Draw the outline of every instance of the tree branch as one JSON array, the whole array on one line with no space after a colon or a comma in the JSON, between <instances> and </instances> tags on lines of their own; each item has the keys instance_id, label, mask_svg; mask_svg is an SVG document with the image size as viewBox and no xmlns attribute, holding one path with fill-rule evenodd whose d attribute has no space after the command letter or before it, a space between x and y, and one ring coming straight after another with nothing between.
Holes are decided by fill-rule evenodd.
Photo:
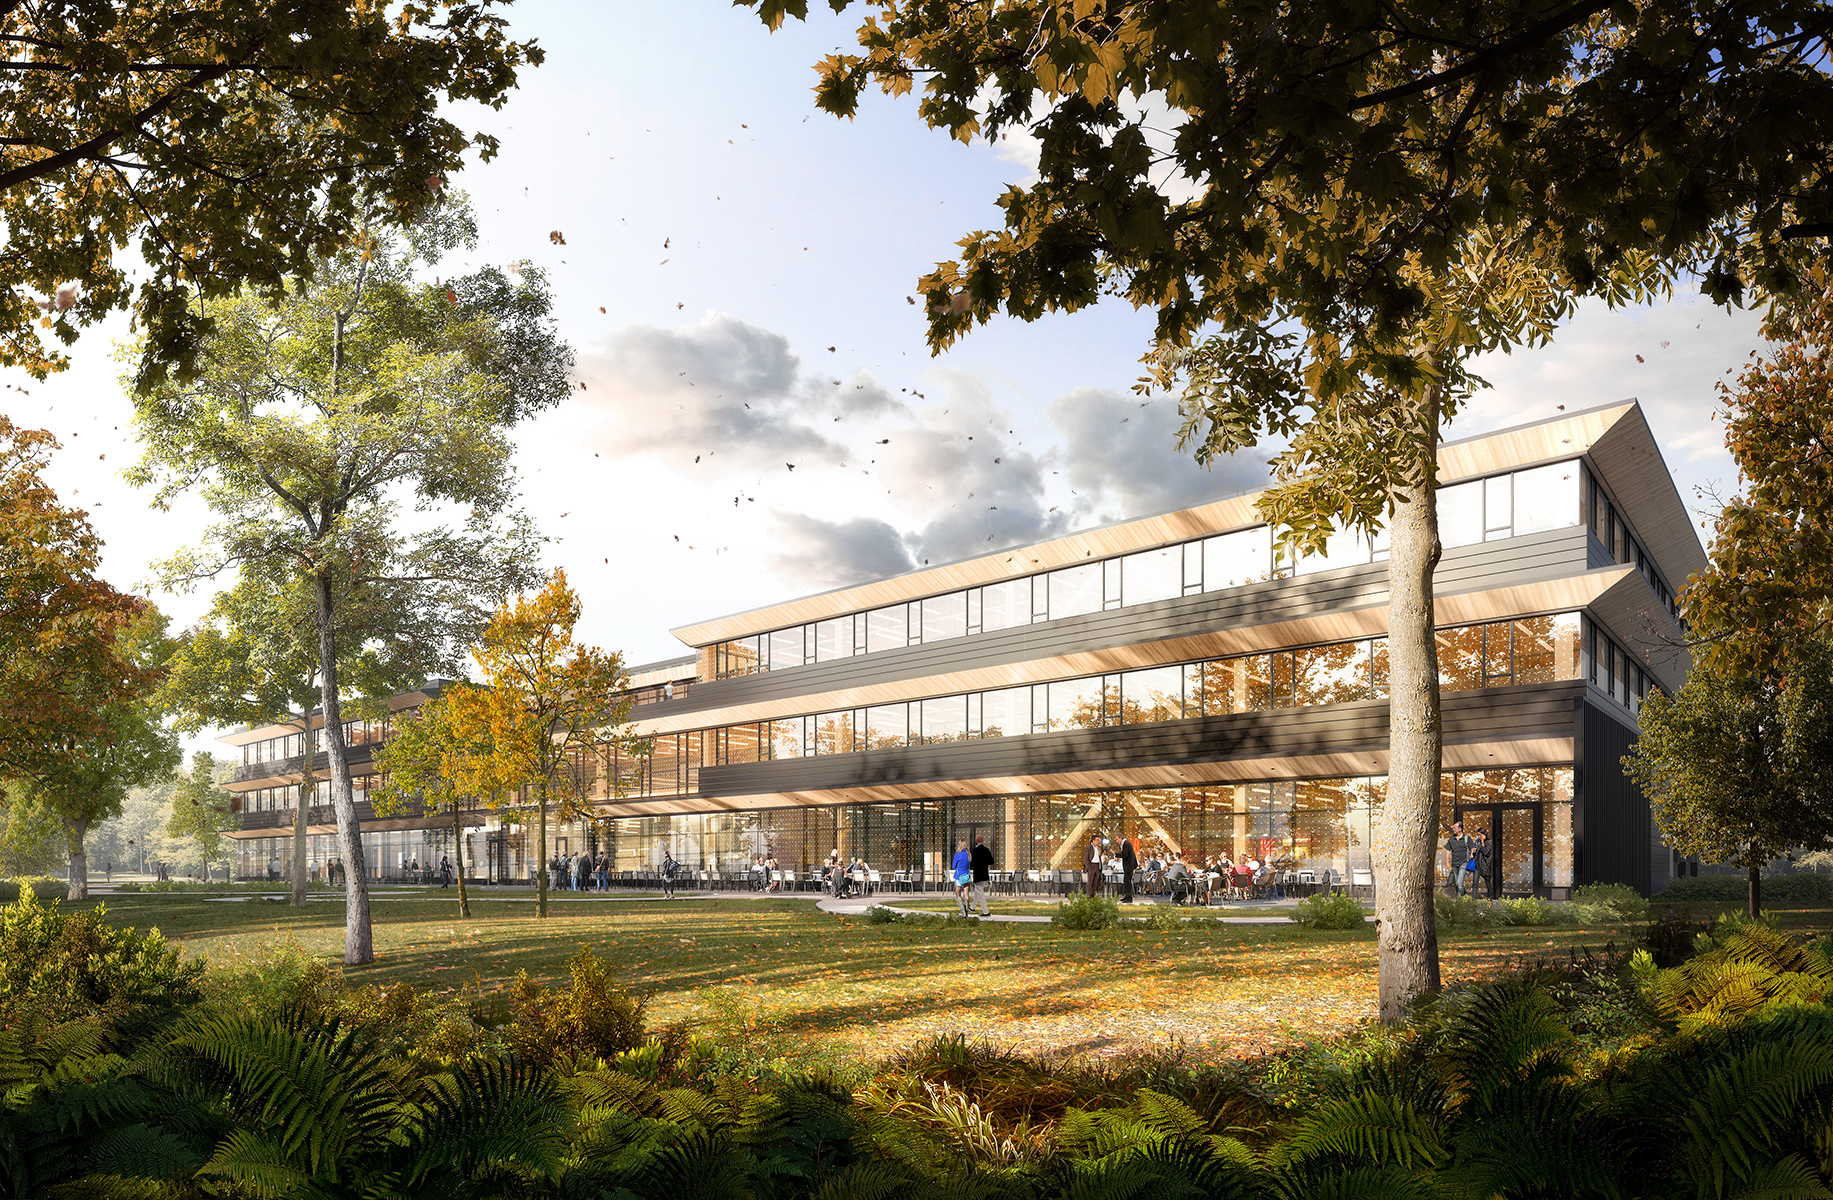
<instances>
[{"instance_id":1,"label":"tree branch","mask_svg":"<svg viewBox=\"0 0 1833 1200\"><path fill-rule=\"evenodd\" d=\"M1477 54L1459 66L1369 95L1350 104L1346 111L1354 112L1431 90L1447 83L1452 83L1489 68L1499 60L1544 41L1548 36L1580 23L1610 6L1612 0L1580 0L1580 2Z\"/></svg>"}]
</instances>

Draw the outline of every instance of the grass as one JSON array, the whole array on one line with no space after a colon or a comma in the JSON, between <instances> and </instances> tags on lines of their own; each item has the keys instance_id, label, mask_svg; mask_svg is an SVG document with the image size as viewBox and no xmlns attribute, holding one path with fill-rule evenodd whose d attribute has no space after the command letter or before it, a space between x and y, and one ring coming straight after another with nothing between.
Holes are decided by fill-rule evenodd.
<instances>
[{"instance_id":1,"label":"grass","mask_svg":"<svg viewBox=\"0 0 1833 1200\"><path fill-rule=\"evenodd\" d=\"M959 1031L1019 1049L1118 1053L1176 1041L1230 1055L1252 1053L1336 1033L1374 1014L1376 998L1374 930L1323 933L1292 926L1211 925L1174 931L1127 929L1081 933L1038 924L987 923L969 927L881 926L817 911L809 899L557 900L543 921L527 899L473 898L473 917L460 921L451 891L378 890L372 912L377 963L347 972L353 984L410 982L433 991L497 987L523 969L537 979L559 980L578 945L589 945L616 968L624 984L649 993L654 1022L739 1022L760 1035L877 1058L934 1033ZM222 967L258 960L289 940L306 953L335 961L343 950L343 906L317 901L300 910L269 900L208 901L183 893L106 897L111 921L160 928L187 953ZM1448 930L1440 941L1445 981L1490 976L1508 960L1633 940L1641 922L1597 926ZM1784 927L1824 932L1833 926L1833 907L1783 911Z\"/></svg>"}]
</instances>

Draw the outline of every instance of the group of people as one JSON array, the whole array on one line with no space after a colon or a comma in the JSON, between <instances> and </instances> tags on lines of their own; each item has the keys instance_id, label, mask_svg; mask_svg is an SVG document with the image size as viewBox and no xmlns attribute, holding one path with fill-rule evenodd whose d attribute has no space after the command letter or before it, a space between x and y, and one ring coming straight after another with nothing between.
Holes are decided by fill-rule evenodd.
<instances>
[{"instance_id":1,"label":"group of people","mask_svg":"<svg viewBox=\"0 0 1833 1200\"><path fill-rule=\"evenodd\" d=\"M548 865L550 890L596 891L609 891L609 873L611 865L608 853L602 851L595 857L586 852L570 853L558 852L551 856Z\"/></svg>"},{"instance_id":2,"label":"group of people","mask_svg":"<svg viewBox=\"0 0 1833 1200\"><path fill-rule=\"evenodd\" d=\"M1489 895L1493 871L1494 851L1486 830L1479 825L1472 836L1466 836L1462 821L1454 821L1444 847L1446 854L1446 890L1460 896Z\"/></svg>"},{"instance_id":3,"label":"group of people","mask_svg":"<svg viewBox=\"0 0 1833 1200\"><path fill-rule=\"evenodd\" d=\"M971 851L962 840L954 842L951 868L957 901L964 916L971 916L973 907L978 907L981 917L992 916L987 897L992 869L995 862L993 853L985 844L984 835L975 834Z\"/></svg>"},{"instance_id":4,"label":"group of people","mask_svg":"<svg viewBox=\"0 0 1833 1200\"><path fill-rule=\"evenodd\" d=\"M758 855L753 860L751 866L753 885L757 890L768 893L777 893L780 889L782 880L780 864L774 855Z\"/></svg>"},{"instance_id":5,"label":"group of people","mask_svg":"<svg viewBox=\"0 0 1833 1200\"><path fill-rule=\"evenodd\" d=\"M859 856L843 857L837 849L832 850L822 866L823 886L837 899L848 898L856 884L864 891L869 878L870 868L865 860Z\"/></svg>"}]
</instances>

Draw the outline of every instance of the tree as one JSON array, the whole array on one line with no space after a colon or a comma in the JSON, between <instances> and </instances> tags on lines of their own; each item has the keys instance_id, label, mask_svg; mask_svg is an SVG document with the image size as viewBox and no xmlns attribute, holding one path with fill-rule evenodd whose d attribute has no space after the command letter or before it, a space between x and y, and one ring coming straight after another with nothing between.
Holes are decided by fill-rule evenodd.
<instances>
[{"instance_id":1,"label":"tree","mask_svg":"<svg viewBox=\"0 0 1833 1200\"><path fill-rule=\"evenodd\" d=\"M166 827L167 837L195 840L200 854L201 875L208 879L210 865L224 855L223 833L240 828L241 821L230 794L220 786L229 774L226 764L219 764L209 752L194 752L190 771L180 776L171 799L171 812Z\"/></svg>"},{"instance_id":2,"label":"tree","mask_svg":"<svg viewBox=\"0 0 1833 1200\"><path fill-rule=\"evenodd\" d=\"M90 826L119 814L130 790L151 783L177 766L181 754L174 734L167 726L153 686L142 696L125 698L114 695L109 680L102 680L89 699L96 727L86 735L64 737L37 771L9 780L5 795L12 800L30 792L38 808L55 816L63 833L67 858L68 899L86 899L88 878L85 839ZM118 631L114 652L139 673L156 683L158 669L170 652L171 642L165 635L167 619L149 604L141 604L134 618Z\"/></svg>"},{"instance_id":3,"label":"tree","mask_svg":"<svg viewBox=\"0 0 1833 1200\"><path fill-rule=\"evenodd\" d=\"M1738 466L1742 491L1726 504L1717 518L1708 569L1691 579L1681 595L1696 653L1729 671L1762 672L1789 660L1794 644L1820 636L1833 612L1833 277L1823 263L1813 267L1803 288L1769 307L1763 327L1771 351L1748 361L1732 388L1720 382L1727 446Z\"/></svg>"},{"instance_id":4,"label":"tree","mask_svg":"<svg viewBox=\"0 0 1833 1200\"><path fill-rule=\"evenodd\" d=\"M382 787L371 792L375 813L381 817L418 808L421 813L447 813L451 815L456 857L459 916L471 916L465 879L464 814L487 802L487 795L477 795L468 789L489 778L490 746L480 738L489 728L487 721L454 721L453 709L470 701L473 708L482 698L467 694L479 690L456 682L412 712L396 718L393 738L378 751L377 766L385 779Z\"/></svg>"},{"instance_id":5,"label":"tree","mask_svg":"<svg viewBox=\"0 0 1833 1200\"><path fill-rule=\"evenodd\" d=\"M417 642L425 662L452 662L487 618L491 603L529 580L537 541L526 518L515 510L507 426L567 395L572 352L552 336L544 279L529 268L515 284L494 267L442 285L415 281L412 270L473 233L466 211L456 208L408 232L407 245L381 231L320 263L300 294L277 306L242 297L207 305L217 329L200 347L201 374L195 385L163 384L136 398L136 426L147 450L129 478L157 488L156 504L196 486L223 521L207 532L207 549L179 555L163 566L169 586L192 586L232 568L274 594L309 595L331 796L347 882L345 962L372 961L367 879L342 730L345 655L352 641L369 648L395 638ZM426 512L411 533L400 518L399 501L409 495ZM457 525L434 523L442 511L460 513Z\"/></svg>"},{"instance_id":6,"label":"tree","mask_svg":"<svg viewBox=\"0 0 1833 1200\"><path fill-rule=\"evenodd\" d=\"M307 827L319 780L316 764L320 729L314 715L321 695L316 624L311 593L293 578L251 570L214 599L209 620L183 634L169 666L163 695L169 708L183 714L181 727L190 733L210 724L287 724L301 732L302 768L295 789L291 904L308 904ZM439 638L427 638L419 626L427 615L409 610L377 611L376 606L411 601L411 589L371 587L351 594L340 607L336 641L340 654L339 673L346 690L365 698L354 705L371 718L386 714L385 698L416 685L443 667Z\"/></svg>"},{"instance_id":7,"label":"tree","mask_svg":"<svg viewBox=\"0 0 1833 1200\"><path fill-rule=\"evenodd\" d=\"M1760 911L1762 869L1775 858L1833 848L1833 782L1825 768L1833 756L1833 644L1819 636L1795 647L1785 671L1747 671L1710 659L1697 664L1674 697L1652 692L1641 711L1639 741L1624 761L1625 770L1650 799L1666 842L1679 852L1712 863L1734 863L1748 872L1748 914L1754 918Z\"/></svg>"},{"instance_id":8,"label":"tree","mask_svg":"<svg viewBox=\"0 0 1833 1200\"><path fill-rule=\"evenodd\" d=\"M143 603L95 578L101 543L82 510L64 507L42 474L58 444L47 431L21 429L0 415L0 775L32 781L68 766L75 745L102 745L109 733L108 706L131 701L155 683L152 672L121 654L121 632L143 611Z\"/></svg>"},{"instance_id":9,"label":"tree","mask_svg":"<svg viewBox=\"0 0 1833 1200\"><path fill-rule=\"evenodd\" d=\"M1380 896L1380 1011L1388 1021L1439 981L1430 892L1442 747L1431 582L1440 551L1433 488L1441 429L1481 383L1465 367L1471 355L1545 341L1581 295L1628 303L1664 290L1679 271L1698 271L1715 299L1738 299L1749 284L1786 291L1796 279L1789 237L1833 231L1833 194L1823 175L1833 137L1824 6L1804 0L1710 0L1638 6L1595 0L1483 0L1479 3L1153 4L1020 0L977 6L870 0L857 54L832 54L819 65L818 105L850 117L868 84L898 95L925 81L918 115L966 142L1022 129L1039 141L1038 181L1002 194L1005 228L967 235L959 255L921 280L935 350L1002 312L1026 321L1114 296L1159 315L1141 387L1177 390L1185 417L1183 440L1203 462L1273 437L1289 440L1261 509L1291 551L1317 551L1334 527L1390 528L1390 778L1371 846ZM750 0L769 26L806 13L804 0ZM1173 174L1190 182L1188 199L1167 194Z\"/></svg>"},{"instance_id":10,"label":"tree","mask_svg":"<svg viewBox=\"0 0 1833 1200\"><path fill-rule=\"evenodd\" d=\"M66 361L39 340L41 326L69 345L83 326L130 305L144 334L140 384L153 386L173 360L188 379L214 315L192 305L249 291L277 302L327 254L348 244L374 210L406 223L422 210L473 146L486 161L497 152L495 136L468 133L445 115L450 103L470 101L500 108L523 65L539 65L544 53L532 42L512 42L489 5L306 3L299 0L195 0L179 6L88 0L49 4L0 1L0 30L11 49L0 93L0 215L10 235L0 263L0 362L43 376ZM137 286L117 256L129 246L145 270Z\"/></svg>"},{"instance_id":11,"label":"tree","mask_svg":"<svg viewBox=\"0 0 1833 1200\"><path fill-rule=\"evenodd\" d=\"M555 570L544 588L531 598L519 594L495 614L474 654L486 686L456 690L449 711L456 738L490 752L467 759L470 769L461 786L470 795L492 797L497 808L532 809L535 817L537 914L547 916L547 829L550 810L562 822L590 815L588 760L595 766L599 747L622 736L631 703L622 655L575 642L573 634L582 609L562 570Z\"/></svg>"}]
</instances>

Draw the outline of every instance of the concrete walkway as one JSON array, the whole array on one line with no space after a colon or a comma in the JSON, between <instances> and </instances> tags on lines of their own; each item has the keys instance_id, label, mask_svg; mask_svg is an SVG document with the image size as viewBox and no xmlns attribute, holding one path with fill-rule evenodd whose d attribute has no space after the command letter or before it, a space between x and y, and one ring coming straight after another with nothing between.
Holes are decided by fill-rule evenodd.
<instances>
[{"instance_id":1,"label":"concrete walkway","mask_svg":"<svg viewBox=\"0 0 1833 1200\"><path fill-rule=\"evenodd\" d=\"M1001 903L991 903L992 915L982 920L1009 923L1048 924L1056 904L1050 902L1018 900L1006 895ZM816 905L821 911L850 915L862 915L866 909L881 904L895 912L923 916L947 916L946 912L907 908L888 901L882 895L878 897L837 899L825 896ZM1295 923L1285 916L1226 916L1227 909L1192 907L1180 910L1183 915L1217 920L1223 923L1245 925L1286 925ZM1141 898L1136 904L1121 906L1122 917L1144 916L1149 908L1165 902L1152 898ZM1256 908L1293 907L1298 902L1291 900L1256 904ZM1035 915L1025 909L1042 910ZM946 898L942 893L936 893L936 899Z\"/></svg>"}]
</instances>

